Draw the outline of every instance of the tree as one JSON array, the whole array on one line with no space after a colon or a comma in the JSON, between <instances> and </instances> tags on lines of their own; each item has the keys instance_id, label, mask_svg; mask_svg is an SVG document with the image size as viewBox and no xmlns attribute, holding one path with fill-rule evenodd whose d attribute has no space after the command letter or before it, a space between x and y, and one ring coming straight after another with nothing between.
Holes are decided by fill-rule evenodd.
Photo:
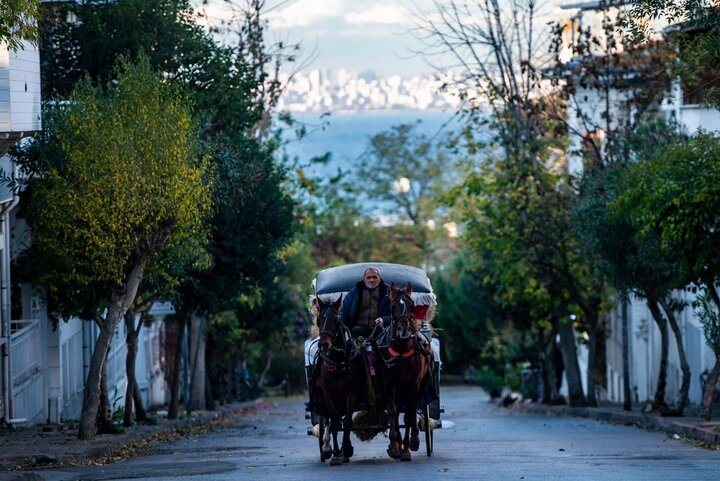
<instances>
[{"instance_id":1,"label":"tree","mask_svg":"<svg viewBox=\"0 0 720 481\"><path fill-rule=\"evenodd\" d=\"M570 233L568 218L571 197L568 182L558 172L562 169L554 152L563 146L566 129L561 121L565 107L561 97L547 95L547 83L542 74L542 68L549 61L536 26L540 5L532 0L516 0L509 2L483 0L476 2L435 2L435 14L422 17L418 29L427 41L430 54L450 59L463 70L461 79L453 83L460 89L470 121L466 132L472 153L486 154L477 170L465 181L467 240L480 259L491 263L489 279L507 307L531 305L531 314L539 324L559 333L573 405L585 405L580 378L573 331L569 316L574 307L582 307L589 321L596 318L603 290L594 285L594 279ZM488 142L476 142L474 129L488 129L491 135ZM538 334L547 348L549 336L546 329L538 328Z\"/></svg>"},{"instance_id":2,"label":"tree","mask_svg":"<svg viewBox=\"0 0 720 481\"><path fill-rule=\"evenodd\" d=\"M163 252L203 234L202 219L210 204L207 180L207 161L200 153L196 127L186 92L160 81L152 71L146 58L141 58L136 65L123 61L117 71L117 84L95 87L87 80L79 83L64 106L52 110L46 118L44 134L29 149L37 154L18 159L21 171L29 175L29 198L26 214L33 238L32 250L28 254L51 260L50 265L64 264L63 270L39 270L35 283L49 283L51 290L55 279L62 285L74 285L97 296L91 312L80 312L68 303L57 313L62 317L77 315L94 320L100 329L86 379L79 433L79 439L90 439L95 435L102 373L107 352L118 325L134 301L146 271L162 258ZM45 157L47 151L60 154Z\"/></svg>"},{"instance_id":3,"label":"tree","mask_svg":"<svg viewBox=\"0 0 720 481\"><path fill-rule=\"evenodd\" d=\"M717 309L717 304L712 301L712 294L707 290L703 295L698 296L696 307L699 307L699 316L702 323L705 337L707 343L715 355L716 361L707 378L699 418L704 421L708 421L711 419L717 384L720 379L720 316Z\"/></svg>"},{"instance_id":4,"label":"tree","mask_svg":"<svg viewBox=\"0 0 720 481\"><path fill-rule=\"evenodd\" d=\"M4 0L0 5L0 44L5 43L11 52L22 48L22 40L33 42L38 41L38 28L36 23L39 12L39 0Z\"/></svg>"},{"instance_id":5,"label":"tree","mask_svg":"<svg viewBox=\"0 0 720 481\"><path fill-rule=\"evenodd\" d=\"M238 325L229 332L240 333L239 324L247 322L251 331L258 318L239 319L237 309L249 303L258 308L266 299L260 293L279 268L274 256L293 236L293 201L284 191L284 173L273 160L276 143L270 136L270 121L281 85L276 79L277 59L284 58L285 49L275 50L265 44L264 35L266 24L262 15L263 1L232 2L232 12L223 28L236 32L236 44L220 45L196 22L196 15L187 0L120 0L116 2L98 2L68 3L58 10L48 9L44 20L43 93L62 98L87 71L95 83L102 83L113 78L111 67L117 57L145 52L154 68L163 72L169 81L186 86L202 120L202 137L214 164L213 192L215 209L209 221L210 241L208 263L191 268L183 283L167 295L176 301L177 319L182 325L193 318L194 340L201 341L205 333L198 325L205 323L213 330L213 316L223 316L231 310ZM194 386L200 391L204 390L206 374L198 370ZM63 21L68 9L79 21L69 24ZM205 396L199 391L194 397L203 405ZM176 375L171 392L177 394ZM213 352L208 352L209 364L213 363ZM171 406L170 413L176 413L177 404ZM250 205L257 210L250 216ZM263 338L251 336L262 344Z\"/></svg>"},{"instance_id":6,"label":"tree","mask_svg":"<svg viewBox=\"0 0 720 481\"><path fill-rule=\"evenodd\" d=\"M370 140L368 148L359 166L356 177L363 187L361 194L368 197L372 202L387 202L393 206L388 213L394 213L399 221L409 221L414 225L425 225L428 221L437 219L440 201L453 185L453 176L457 174L451 139L447 136L437 140L429 139L424 135L414 134L414 124L403 124L392 127L389 131L376 134Z\"/></svg>"},{"instance_id":7,"label":"tree","mask_svg":"<svg viewBox=\"0 0 720 481\"><path fill-rule=\"evenodd\" d=\"M85 0L81 2L64 2L59 5L43 5L41 22L41 52L42 93L45 98L66 98L78 82L89 76L95 84L103 84L113 79L113 68L121 55L133 59L142 53L148 56L149 61L153 68L173 78L183 72L186 77L204 73L207 59L214 49L214 44L194 20L188 0L131 0L105 1ZM75 22L67 22L68 17L76 18Z\"/></svg>"},{"instance_id":8,"label":"tree","mask_svg":"<svg viewBox=\"0 0 720 481\"><path fill-rule=\"evenodd\" d=\"M496 333L496 329L504 326L503 312L497 304L491 288L483 280L483 271L478 269L467 251L460 251L447 268L432 275L433 287L438 299L439 309L432 322L442 338L444 362L448 370L452 371L473 360L479 360L486 344Z\"/></svg>"},{"instance_id":9,"label":"tree","mask_svg":"<svg viewBox=\"0 0 720 481\"><path fill-rule=\"evenodd\" d=\"M719 247L720 243L719 222L713 206L720 202L720 190L717 185L720 180L720 140L716 137L702 132L686 142L667 145L656 155L642 159L630 167L622 183L625 191L617 200L616 208L625 210L637 228L637 236L640 240L656 237L661 251L667 256L677 260L680 286L691 282L702 288L720 310L720 299L716 286L720 276ZM669 305L665 312L669 317L673 310Z\"/></svg>"},{"instance_id":10,"label":"tree","mask_svg":"<svg viewBox=\"0 0 720 481\"><path fill-rule=\"evenodd\" d=\"M615 226L608 220L606 204L615 187L613 183L633 157L645 154L637 152L640 126L656 115L660 104L671 83L671 69L675 56L674 52L662 43L652 42L631 46L623 45L618 31L628 17L620 5L612 1L600 3L592 14L600 17L601 29L581 28L586 22L578 18L554 25L555 80L569 107L567 127L575 141L574 158L578 160L572 174L580 174L579 189L572 221L576 230L585 240L586 253L615 283L622 299L633 272L631 266L643 265L630 290L645 298L661 333L662 344L659 376L654 405L667 413L664 397L669 336L667 318L675 331L680 358L685 359L683 342L673 311L667 301L672 283L663 272L651 270L661 266L657 257L639 258L633 252L632 231L626 222ZM680 412L687 398L690 376L688 365L683 363L683 383L680 393ZM628 272L623 281L618 276L618 270ZM664 143L665 139L661 134L652 138ZM646 149L657 147L648 141ZM664 132L675 138L667 127ZM564 41L569 37L573 40L569 45ZM647 244L648 256L653 249ZM645 133L657 134L646 128Z\"/></svg>"},{"instance_id":11,"label":"tree","mask_svg":"<svg viewBox=\"0 0 720 481\"><path fill-rule=\"evenodd\" d=\"M657 385L652 406L664 413L681 414L687 401L690 378L689 367L685 358L681 335L673 307L676 303L671 296L672 289L683 287L683 280L674 255L662 250L657 235L638 236L639 228L630 218L626 210L617 206L617 199L624 194L626 188L644 188L640 186L623 185L623 180L629 165L641 159L654 157L667 146L683 142L687 140L675 124L666 122L660 118L650 119L634 127L633 132L617 131L617 136L609 137L607 141L614 144L613 150L624 152L623 156L616 156L612 162L603 155L598 156L599 161L587 167L582 179L579 198L574 211L574 229L583 240L587 249L597 257L599 268L604 271L613 287L622 294L631 292L645 300L661 335L661 353ZM683 380L679 393L679 401L674 411L667 408L665 400L665 392L669 346L668 322L674 331L683 373Z\"/></svg>"}]
</instances>

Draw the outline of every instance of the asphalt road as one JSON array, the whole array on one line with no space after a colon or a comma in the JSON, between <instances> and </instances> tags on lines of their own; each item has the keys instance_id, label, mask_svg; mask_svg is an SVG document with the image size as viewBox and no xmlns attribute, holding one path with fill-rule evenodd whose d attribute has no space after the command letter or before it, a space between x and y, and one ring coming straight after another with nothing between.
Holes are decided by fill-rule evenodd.
<instances>
[{"instance_id":1,"label":"asphalt road","mask_svg":"<svg viewBox=\"0 0 720 481\"><path fill-rule=\"evenodd\" d=\"M380 436L369 442L361 442L354 437L355 455L347 465L335 466L320 462L317 439L305 434L309 421L305 420L300 399L271 401L255 414L236 419L215 431L156 447L144 456L112 465L37 471L47 481L74 480L253 480L414 481L437 480L607 480L690 481L717 480L720 472L720 452L702 449L660 433L584 419L547 417L513 413L491 404L481 389L462 386L441 388L441 401L445 406L442 429L435 430L434 454L426 457L424 441L410 463L393 460L386 456L387 438Z\"/></svg>"}]
</instances>

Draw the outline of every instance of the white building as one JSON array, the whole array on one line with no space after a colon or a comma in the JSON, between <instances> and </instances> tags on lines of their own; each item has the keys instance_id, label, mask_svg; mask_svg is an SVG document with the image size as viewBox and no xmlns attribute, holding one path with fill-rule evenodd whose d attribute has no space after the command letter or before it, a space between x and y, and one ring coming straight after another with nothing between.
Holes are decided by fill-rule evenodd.
<instances>
[{"instance_id":1,"label":"white building","mask_svg":"<svg viewBox=\"0 0 720 481\"><path fill-rule=\"evenodd\" d=\"M11 228L19 198L8 186L6 182L0 182L0 349L2 353L0 360L0 387L2 394L0 401L0 418L6 423L25 415L25 399L33 397L37 399L42 389L42 381L38 373L42 362L42 358L39 320L30 316L12 320L11 306L12 302L10 266L11 260ZM14 177L15 169L7 152L16 142L41 130L40 74L39 55L37 47L29 42L23 42L22 48L11 52L6 45L0 43L0 168L5 179Z\"/></svg>"}]
</instances>

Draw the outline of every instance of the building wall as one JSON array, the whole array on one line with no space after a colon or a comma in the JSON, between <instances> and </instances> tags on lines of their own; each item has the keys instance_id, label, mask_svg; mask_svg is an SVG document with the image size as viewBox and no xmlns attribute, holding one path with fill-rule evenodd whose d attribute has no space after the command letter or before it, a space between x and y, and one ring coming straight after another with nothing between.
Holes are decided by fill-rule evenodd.
<instances>
[{"instance_id":1,"label":"building wall","mask_svg":"<svg viewBox=\"0 0 720 481\"><path fill-rule=\"evenodd\" d=\"M41 130L40 70L39 55L37 47L28 42L23 42L24 48L14 52L10 51L4 46L0 44L0 132L32 132Z\"/></svg>"}]
</instances>

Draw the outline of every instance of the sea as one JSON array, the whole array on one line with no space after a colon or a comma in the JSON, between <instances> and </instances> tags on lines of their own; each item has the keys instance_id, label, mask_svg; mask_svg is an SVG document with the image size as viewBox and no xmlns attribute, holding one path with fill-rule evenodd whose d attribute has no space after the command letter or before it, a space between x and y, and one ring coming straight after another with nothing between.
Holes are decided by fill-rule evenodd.
<instances>
[{"instance_id":1,"label":"sea","mask_svg":"<svg viewBox=\"0 0 720 481\"><path fill-rule=\"evenodd\" d=\"M458 129L459 121L454 112L437 110L367 110L361 111L333 112L325 115L313 112L293 114L293 118L304 125L308 134L298 140L291 130L286 130L284 134L284 149L290 160L303 168L309 176L331 176L337 174L338 169L349 170L360 161L367 151L370 140L374 135L388 131L394 126L402 124L416 124L415 135L425 135L428 139L441 138L447 132L453 132ZM325 155L330 152L330 161L324 164L312 163L311 159Z\"/></svg>"}]
</instances>

